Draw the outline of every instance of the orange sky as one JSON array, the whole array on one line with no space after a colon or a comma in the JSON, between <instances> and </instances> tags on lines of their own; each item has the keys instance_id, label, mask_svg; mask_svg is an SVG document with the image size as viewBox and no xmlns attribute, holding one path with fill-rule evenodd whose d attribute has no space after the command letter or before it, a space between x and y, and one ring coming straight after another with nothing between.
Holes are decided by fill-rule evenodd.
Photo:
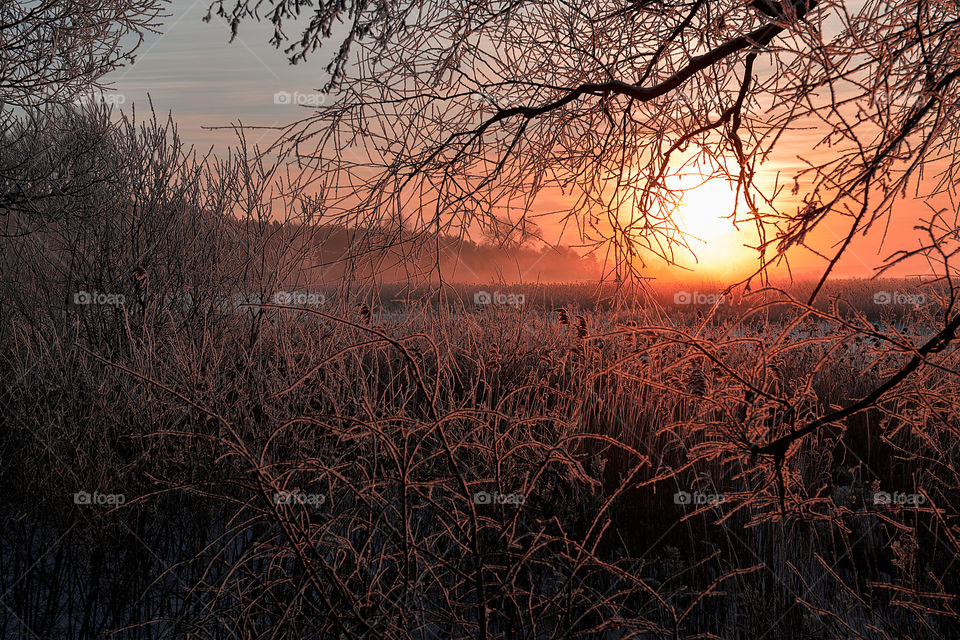
<instances>
[{"instance_id":1,"label":"orange sky","mask_svg":"<svg viewBox=\"0 0 960 640\"><path fill-rule=\"evenodd\" d=\"M305 63L291 68L283 54L268 44L270 25L247 23L234 43L228 45L229 29L217 17L210 23L202 23L207 3L173 0L166 26L142 45L135 64L108 76L118 94L123 96L123 110L146 108L149 93L160 115L171 110L183 138L205 152L211 145L220 153L236 141L232 131L208 129L237 122L255 126L278 126L307 115L305 108L275 100L278 91L312 96L325 79L326 56L321 50ZM689 229L696 234L703 224L709 228L704 244L691 240L701 259L698 266L689 255L681 260L691 272L651 265L647 274L670 279L727 281L740 278L756 266L756 254L741 246L755 242L756 236L748 224L740 234L701 210L719 197L715 189L709 198L692 194L683 216ZM852 244L834 272L837 277L868 277L892 251L915 245L920 234L912 228L928 210L921 201L899 202L888 230L887 244L881 249L880 242L884 230L881 226ZM810 151L811 132L803 131L782 138L776 156L764 165L757 181L769 188L779 170L781 184L791 184L793 170L799 165L797 155L822 159L828 151ZM836 215L825 220L808 239L826 253L833 254L832 246L845 236L849 222ZM790 255L795 277L813 277L820 273L825 261L808 252L799 249ZM542 193L537 209L561 211L570 205L558 191ZM923 262L915 261L889 273L897 276L929 273ZM250 132L249 143L269 144L275 133L263 129ZM558 236L560 228L541 218L536 220L551 241ZM568 245L580 245L580 239L569 228L561 240ZM790 206L785 197L780 206ZM941 200L937 206L948 206Z\"/></svg>"}]
</instances>

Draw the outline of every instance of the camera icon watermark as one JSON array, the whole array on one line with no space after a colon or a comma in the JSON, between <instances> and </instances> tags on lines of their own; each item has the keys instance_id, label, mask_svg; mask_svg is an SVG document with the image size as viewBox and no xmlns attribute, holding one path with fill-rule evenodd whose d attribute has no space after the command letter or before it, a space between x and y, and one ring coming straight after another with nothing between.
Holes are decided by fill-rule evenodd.
<instances>
[{"instance_id":1,"label":"camera icon watermark","mask_svg":"<svg viewBox=\"0 0 960 640\"><path fill-rule=\"evenodd\" d=\"M85 306L96 304L99 305L110 305L116 307L124 305L126 300L124 294L110 294L94 291L90 292L82 290L73 294L73 304Z\"/></svg>"},{"instance_id":2,"label":"camera icon watermark","mask_svg":"<svg viewBox=\"0 0 960 640\"><path fill-rule=\"evenodd\" d=\"M285 91L280 91L273 94L273 98L274 104L283 105L309 106L316 107L323 106L326 101L326 95L318 92L308 93L302 93L298 91L291 92Z\"/></svg>"},{"instance_id":3,"label":"camera icon watermark","mask_svg":"<svg viewBox=\"0 0 960 640\"><path fill-rule=\"evenodd\" d=\"M124 504L126 502L126 498L124 494L105 494L95 491L91 493L86 491L80 491L73 494L74 504L80 505L117 506Z\"/></svg>"},{"instance_id":4,"label":"camera icon watermark","mask_svg":"<svg viewBox=\"0 0 960 640\"><path fill-rule=\"evenodd\" d=\"M713 505L722 503L726 500L724 494L711 494L696 492L678 491L673 495L674 503L680 505Z\"/></svg>"},{"instance_id":5,"label":"camera icon watermark","mask_svg":"<svg viewBox=\"0 0 960 640\"><path fill-rule=\"evenodd\" d=\"M325 494L305 493L298 490L292 491L281 491L274 493L273 498L274 504L279 505L298 505L319 506L324 504L326 500Z\"/></svg>"},{"instance_id":6,"label":"camera icon watermark","mask_svg":"<svg viewBox=\"0 0 960 640\"><path fill-rule=\"evenodd\" d=\"M873 299L874 303L878 305L888 305L893 304L919 307L926 303L926 297L923 293L910 294L899 292L878 291L874 294Z\"/></svg>"},{"instance_id":7,"label":"camera icon watermark","mask_svg":"<svg viewBox=\"0 0 960 640\"><path fill-rule=\"evenodd\" d=\"M525 496L519 493L507 494L501 494L496 492L490 493L491 492L480 491L473 494L473 502L477 505L488 505L492 504L505 505L511 505L518 506L524 504L525 500Z\"/></svg>"},{"instance_id":8,"label":"camera icon watermark","mask_svg":"<svg viewBox=\"0 0 960 640\"><path fill-rule=\"evenodd\" d=\"M474 294L474 303L479 306L492 304L503 305L508 305L518 307L525 304L525 294L519 293L503 293L496 291L492 294L486 291L479 291Z\"/></svg>"},{"instance_id":9,"label":"camera icon watermark","mask_svg":"<svg viewBox=\"0 0 960 640\"><path fill-rule=\"evenodd\" d=\"M674 295L674 304L679 305L688 305L692 304L703 305L709 305L722 304L726 301L723 294L707 294L699 292L678 291Z\"/></svg>"},{"instance_id":10,"label":"camera icon watermark","mask_svg":"<svg viewBox=\"0 0 960 640\"><path fill-rule=\"evenodd\" d=\"M874 505L892 506L890 505L907 506L919 506L925 504L927 500L926 496L919 494L909 494L897 492L890 493L884 491L874 493L873 499Z\"/></svg>"}]
</instances>

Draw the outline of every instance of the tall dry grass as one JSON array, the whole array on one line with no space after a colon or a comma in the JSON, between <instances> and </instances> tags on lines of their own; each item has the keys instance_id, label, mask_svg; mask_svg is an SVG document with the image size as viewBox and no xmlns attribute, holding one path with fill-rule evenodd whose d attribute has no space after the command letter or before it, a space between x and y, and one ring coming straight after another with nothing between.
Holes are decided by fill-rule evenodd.
<instances>
[{"instance_id":1,"label":"tall dry grass","mask_svg":"<svg viewBox=\"0 0 960 640\"><path fill-rule=\"evenodd\" d=\"M259 252L287 228L274 226L276 176L241 157L216 171L177 146L170 126L153 121L103 135L142 163L108 171L118 195L110 206L86 201L88 190L57 203L69 216L42 208L17 212L6 219L31 233L4 244L2 359L2 519L0 624L8 638L303 638L954 637L960 630L958 591L957 352L950 348L871 409L797 443L779 466L751 453L751 445L770 441L836 406L849 405L902 365L920 338L891 324L879 328L855 306L844 312L806 307L782 292L760 292L740 314L688 313L653 304L598 308L549 297L520 306L472 306L470 296L399 297L355 283L326 289L326 305L308 309L259 304L228 312L215 305L227 292L272 292L305 275L303 255ZM79 287L127 296L119 307L70 304ZM923 495L920 506L874 504L880 491ZM75 504L79 491L124 495L123 505ZM935 326L935 304L902 316L909 328ZM105 113L87 113L70 127L104 125ZM723 498L721 502L683 504L683 493ZM777 296L781 309L772 319L762 296ZM190 306L164 302L190 291Z\"/></svg>"}]
</instances>

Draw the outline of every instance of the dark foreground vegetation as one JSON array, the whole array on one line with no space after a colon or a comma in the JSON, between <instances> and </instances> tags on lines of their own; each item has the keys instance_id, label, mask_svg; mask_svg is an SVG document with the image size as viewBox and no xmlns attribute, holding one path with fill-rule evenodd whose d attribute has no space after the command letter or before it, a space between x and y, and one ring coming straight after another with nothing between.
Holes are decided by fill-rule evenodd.
<instances>
[{"instance_id":1,"label":"dark foreground vegetation","mask_svg":"<svg viewBox=\"0 0 960 640\"><path fill-rule=\"evenodd\" d=\"M506 300L523 289L495 284L436 292L310 280L314 266L293 242L285 252L269 241L276 211L247 195L267 193L273 175L256 176L190 159L162 123L112 125L103 113L70 112L18 136L2 158L9 176L33 144L49 150L35 178L16 182L17 189L39 189L6 210L0 314L0 457L0 629L7 638L951 638L960 635L960 439L956 349L949 345L873 405L800 439L779 456L758 454L758 448L868 394L906 363L931 334L949 291L913 282L853 283L828 292L841 298L812 308L780 291L729 291L729 304L703 305L666 290L635 294L531 287L522 304ZM270 292L317 289L323 304L275 305ZM236 292L255 292L260 302L225 310L213 303ZM245 220L244 234L226 232Z\"/></svg>"}]
</instances>

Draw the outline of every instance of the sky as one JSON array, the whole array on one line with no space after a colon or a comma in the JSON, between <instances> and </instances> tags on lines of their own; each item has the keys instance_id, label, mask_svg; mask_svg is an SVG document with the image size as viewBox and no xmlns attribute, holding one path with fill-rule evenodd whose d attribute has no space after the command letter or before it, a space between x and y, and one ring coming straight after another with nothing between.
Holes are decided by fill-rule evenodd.
<instances>
[{"instance_id":1,"label":"sky","mask_svg":"<svg viewBox=\"0 0 960 640\"><path fill-rule=\"evenodd\" d=\"M209 23L203 22L209 0L171 0L160 34L149 34L137 52L135 63L113 72L104 78L125 110L135 103L138 110L148 107L148 95L159 115L172 112L182 138L204 152L211 147L220 152L236 142L235 132L228 130L211 130L204 127L228 127L239 122L247 126L274 127L283 125L306 115L307 107L293 105L294 97L304 104L323 99L317 90L325 81L325 51L295 66L289 64L285 55L267 42L273 32L269 25L247 22L242 25L238 36L230 43L230 29L223 19L213 15ZM262 130L249 139L270 143L274 134L268 130Z\"/></svg>"},{"instance_id":2,"label":"sky","mask_svg":"<svg viewBox=\"0 0 960 640\"><path fill-rule=\"evenodd\" d=\"M233 43L229 43L230 29L224 21L214 15L209 23L203 22L209 0L172 0L161 33L149 35L138 51L135 63L112 73L105 78L124 111L135 105L139 113L148 106L148 95L160 117L172 113L182 139L202 152L224 153L237 139L230 126L239 123L252 128L247 135L248 143L268 145L276 138L276 128L309 114L309 105L324 99L317 89L325 83L328 51L320 50L295 67L289 64L283 52L270 45L271 25L245 21ZM650 272L661 278L687 280L696 279L724 281L741 277L755 267L754 254L740 247L756 239L751 233L737 233L731 227L719 228L712 221L692 214L687 225L693 234L704 228L706 244L692 241L692 245L699 248L699 263L688 258L683 261L689 271L653 266ZM924 207L920 202L907 202L899 205L888 233L888 244L880 250L881 228L866 237L856 239L834 272L839 277L868 277L887 253L916 243L917 233L912 229ZM845 236L848 220L828 217L811 238L828 255L834 252L829 248ZM801 249L792 255L794 276L803 278L816 277L825 262ZM915 262L890 273L899 276L927 273L923 265ZM788 141L787 156L808 153L804 140ZM577 237L564 237L564 244L577 244ZM552 208L563 203L555 198L548 198ZM692 197L702 205L705 199Z\"/></svg>"}]
</instances>

